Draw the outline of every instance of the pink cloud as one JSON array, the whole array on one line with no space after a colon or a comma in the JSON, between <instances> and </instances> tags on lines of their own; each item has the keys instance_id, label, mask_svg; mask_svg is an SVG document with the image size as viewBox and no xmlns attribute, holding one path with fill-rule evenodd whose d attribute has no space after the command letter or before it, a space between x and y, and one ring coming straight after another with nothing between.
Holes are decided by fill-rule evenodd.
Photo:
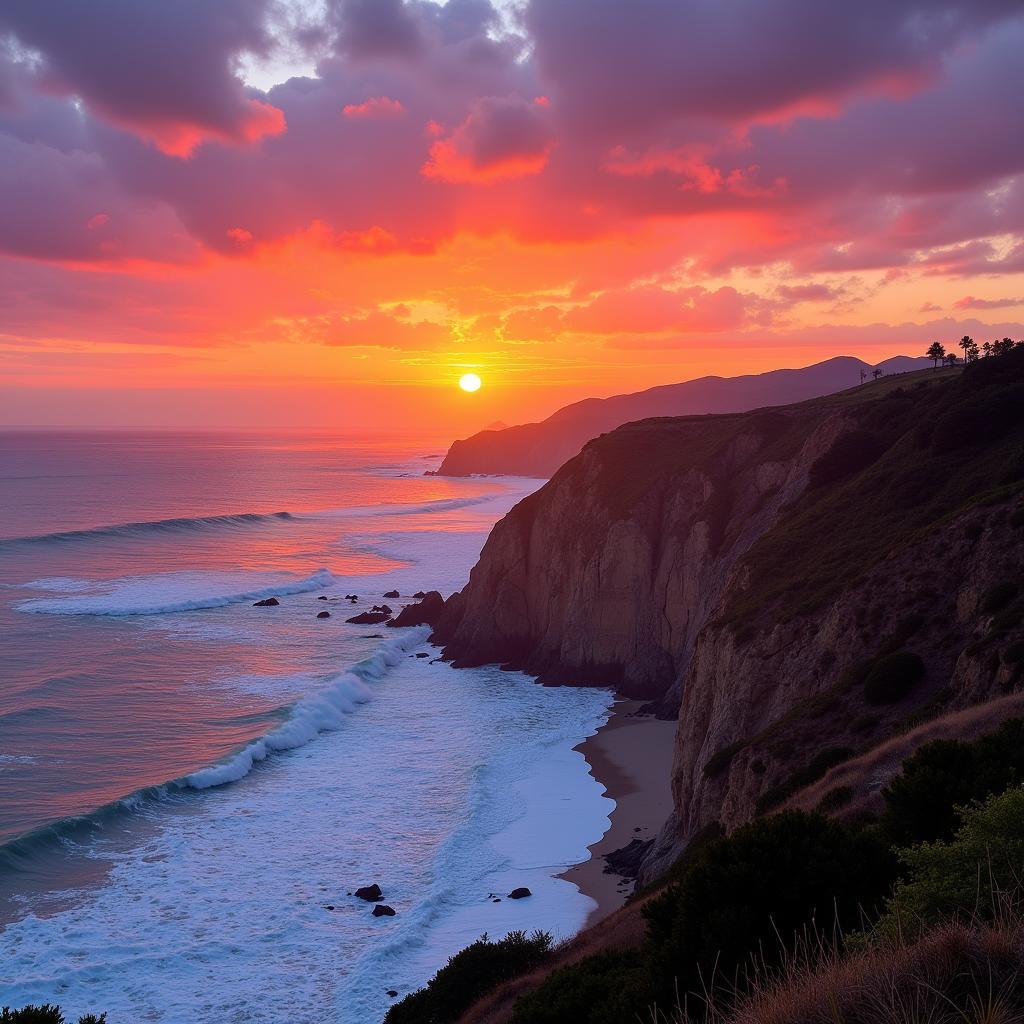
<instances>
[{"instance_id":1,"label":"pink cloud","mask_svg":"<svg viewBox=\"0 0 1024 1024\"><path fill-rule=\"evenodd\" d=\"M406 109L400 101L384 96L377 96L358 104L346 104L343 109L343 115L350 119L379 119L399 116L405 113Z\"/></svg>"},{"instance_id":2,"label":"pink cloud","mask_svg":"<svg viewBox=\"0 0 1024 1024\"><path fill-rule=\"evenodd\" d=\"M962 310L966 309L983 310L998 309L1020 305L1024 305L1024 297L987 299L971 296L966 296L955 301L953 305L955 309Z\"/></svg>"},{"instance_id":3,"label":"pink cloud","mask_svg":"<svg viewBox=\"0 0 1024 1024\"><path fill-rule=\"evenodd\" d=\"M488 97L477 102L468 117L446 138L441 138L431 146L429 158L420 171L425 177L445 182L484 183L538 174L546 165L555 141L543 108L515 97L498 98Z\"/></svg>"}]
</instances>

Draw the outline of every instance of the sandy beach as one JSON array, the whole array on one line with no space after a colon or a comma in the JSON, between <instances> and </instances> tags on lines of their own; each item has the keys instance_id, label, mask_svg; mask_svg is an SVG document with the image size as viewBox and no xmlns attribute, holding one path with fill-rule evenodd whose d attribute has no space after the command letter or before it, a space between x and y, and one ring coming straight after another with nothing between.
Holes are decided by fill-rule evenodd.
<instances>
[{"instance_id":1,"label":"sandy beach","mask_svg":"<svg viewBox=\"0 0 1024 1024\"><path fill-rule=\"evenodd\" d=\"M670 773L676 722L635 715L642 701L616 701L607 724L576 748L584 754L595 777L615 804L609 829L599 841L590 847L591 856L589 860L568 870L563 876L598 903L586 922L588 927L620 907L632 888L632 883L624 885L621 876L604 872L606 855L629 844L633 839L653 839L671 810Z\"/></svg>"}]
</instances>

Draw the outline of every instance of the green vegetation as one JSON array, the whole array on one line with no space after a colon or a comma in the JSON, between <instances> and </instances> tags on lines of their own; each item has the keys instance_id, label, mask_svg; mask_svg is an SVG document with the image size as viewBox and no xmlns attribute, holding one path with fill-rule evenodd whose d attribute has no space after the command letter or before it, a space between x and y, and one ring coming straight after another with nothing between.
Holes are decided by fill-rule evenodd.
<instances>
[{"instance_id":1,"label":"green vegetation","mask_svg":"<svg viewBox=\"0 0 1024 1024\"><path fill-rule=\"evenodd\" d=\"M877 460L885 452L886 445L882 438L875 433L861 429L857 429L842 435L837 439L829 450L811 465L809 472L809 484L812 488L825 486L834 483L866 468Z\"/></svg>"},{"instance_id":2,"label":"green vegetation","mask_svg":"<svg viewBox=\"0 0 1024 1024\"><path fill-rule=\"evenodd\" d=\"M46 1003L41 1005L28 1005L20 1009L11 1010L8 1006L0 1009L0 1024L65 1024L66 1019L58 1006ZM92 1014L84 1015L78 1019L78 1024L106 1024L106 1013L97 1016Z\"/></svg>"},{"instance_id":3,"label":"green vegetation","mask_svg":"<svg viewBox=\"0 0 1024 1024\"><path fill-rule=\"evenodd\" d=\"M943 524L972 507L990 506L1024 491L1024 348L996 358L982 359L928 387L908 391L897 389L848 407L859 422L857 429L875 437L883 453L863 468L856 469L856 444L844 455L841 449L816 463L820 484L809 489L778 524L753 545L745 558L750 574L748 586L736 589L722 617L727 622L785 621L814 611L883 562L890 552L918 544L926 547ZM949 459L956 458L956 472L950 472Z\"/></svg>"},{"instance_id":4,"label":"green vegetation","mask_svg":"<svg viewBox=\"0 0 1024 1024\"><path fill-rule=\"evenodd\" d=\"M556 970L534 992L516 1002L513 1024L612 1024L631 1019L647 1005L673 1006L676 991L699 993L710 978L729 985L743 981L751 952L761 949L768 959L792 946L800 929L813 920L827 932L859 924L861 908L878 905L891 888L898 862L885 844L867 832L852 830L818 815L790 811L743 826L731 835L706 844L679 873L677 882L643 908L649 931L645 946L628 954L604 952Z\"/></svg>"},{"instance_id":5,"label":"green vegetation","mask_svg":"<svg viewBox=\"0 0 1024 1024\"><path fill-rule=\"evenodd\" d=\"M1024 720L1015 719L1006 722L996 731L971 742L940 740L925 745L904 763L902 771L883 792L887 810L881 822L886 834L894 843L905 845L926 841L947 840L952 836L958 820L957 807L968 805L1003 792L1009 787L1024 781Z\"/></svg>"},{"instance_id":6,"label":"green vegetation","mask_svg":"<svg viewBox=\"0 0 1024 1024\"><path fill-rule=\"evenodd\" d=\"M925 666L921 658L912 652L901 651L881 657L873 664L864 681L864 693L866 701L872 705L878 705L898 703L925 677Z\"/></svg>"},{"instance_id":7,"label":"green vegetation","mask_svg":"<svg viewBox=\"0 0 1024 1024\"><path fill-rule=\"evenodd\" d=\"M1005 904L1005 895L1018 890L1024 880L1024 788L1018 786L990 798L981 806L961 809L962 822L951 840L920 844L903 852L902 857L907 869L906 877L897 884L886 913L878 926L881 933L903 929L919 930L960 916L991 921Z\"/></svg>"},{"instance_id":8,"label":"green vegetation","mask_svg":"<svg viewBox=\"0 0 1024 1024\"><path fill-rule=\"evenodd\" d=\"M757 801L756 810L758 814L763 814L781 804L793 794L821 778L829 769L850 759L855 753L852 748L841 746L827 748L821 751L804 767L794 772L783 782L765 791Z\"/></svg>"},{"instance_id":9,"label":"green vegetation","mask_svg":"<svg viewBox=\"0 0 1024 1024\"><path fill-rule=\"evenodd\" d=\"M492 990L502 982L525 974L544 964L551 957L552 941L548 933L538 931L528 936L524 931L513 931L500 940L492 943L485 935L450 959L447 965L437 972L425 988L409 995L390 1009L385 1019L386 1024L448 1024L455 1021L471 1004Z\"/></svg>"}]
</instances>

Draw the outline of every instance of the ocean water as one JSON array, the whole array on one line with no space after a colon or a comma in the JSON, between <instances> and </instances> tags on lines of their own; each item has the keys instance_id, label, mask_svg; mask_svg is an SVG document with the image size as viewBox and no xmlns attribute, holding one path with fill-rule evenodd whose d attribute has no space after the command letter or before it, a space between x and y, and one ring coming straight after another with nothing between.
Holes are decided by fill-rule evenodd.
<instances>
[{"instance_id":1,"label":"ocean water","mask_svg":"<svg viewBox=\"0 0 1024 1024\"><path fill-rule=\"evenodd\" d=\"M564 937L582 926L592 902L558 875L604 833L612 805L574 747L606 719L611 697L605 690L540 687L527 677L490 668L457 671L438 661L422 630L346 625L345 617L383 601L384 591L455 590L463 585L491 526L538 481L429 478L445 442L288 435L0 433L0 1005L58 1001L69 1017L107 1010L111 1024L130 1022L378 1022L392 999L422 985L449 956L481 935L541 927ZM350 892L375 881L397 916L377 919ZM494 902L519 884L532 888L532 899ZM280 606L256 609L253 601L273 594Z\"/></svg>"}]
</instances>

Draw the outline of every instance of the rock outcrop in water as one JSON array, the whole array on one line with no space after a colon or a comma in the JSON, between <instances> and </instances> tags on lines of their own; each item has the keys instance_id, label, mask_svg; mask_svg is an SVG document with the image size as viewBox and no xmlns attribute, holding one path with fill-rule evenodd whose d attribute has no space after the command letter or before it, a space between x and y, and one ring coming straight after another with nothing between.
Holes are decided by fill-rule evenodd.
<instances>
[{"instance_id":1,"label":"rock outcrop in water","mask_svg":"<svg viewBox=\"0 0 1024 1024\"><path fill-rule=\"evenodd\" d=\"M922 721L942 718L1024 687L1024 351L976 363L962 374L921 374L790 407L744 414L643 421L597 439L495 527L465 590L449 599L435 634L456 664L504 663L538 674L542 681L611 684L625 695L652 698L665 711L680 707L673 776L674 814L643 862L641 881L655 878L695 837L735 826L778 807L829 771Z\"/></svg>"}]
</instances>

